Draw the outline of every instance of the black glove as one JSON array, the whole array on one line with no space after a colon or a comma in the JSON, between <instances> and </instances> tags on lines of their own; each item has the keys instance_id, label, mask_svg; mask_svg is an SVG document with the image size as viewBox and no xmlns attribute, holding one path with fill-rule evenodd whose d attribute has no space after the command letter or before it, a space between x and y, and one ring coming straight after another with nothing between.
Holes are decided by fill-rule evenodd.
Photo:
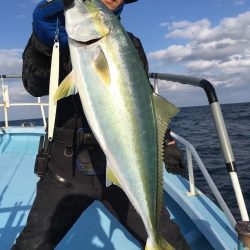
<instances>
[{"instance_id":1,"label":"black glove","mask_svg":"<svg viewBox=\"0 0 250 250\"><path fill-rule=\"evenodd\" d=\"M174 174L181 175L183 176L184 175L185 165L184 163L182 151L179 149L176 143L172 144L166 145L164 147L164 161L167 172Z\"/></svg>"}]
</instances>

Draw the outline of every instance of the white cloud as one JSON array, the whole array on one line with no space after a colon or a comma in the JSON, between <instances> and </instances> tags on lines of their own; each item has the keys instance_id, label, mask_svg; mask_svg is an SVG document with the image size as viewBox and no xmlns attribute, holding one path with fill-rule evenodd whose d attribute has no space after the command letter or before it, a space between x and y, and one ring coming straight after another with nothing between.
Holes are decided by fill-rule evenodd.
<instances>
[{"instance_id":1,"label":"white cloud","mask_svg":"<svg viewBox=\"0 0 250 250\"><path fill-rule=\"evenodd\" d=\"M215 27L211 27L212 25L210 21L206 19L203 19L196 22L189 22L185 21L177 22L173 22L170 28L170 32L165 37L184 38L192 40L201 41L205 42L210 41L229 38L230 39L238 39L241 37L246 38L244 39L250 38L249 25L250 15L250 11L241 14L236 17L230 17L222 19L219 25Z\"/></svg>"},{"instance_id":2,"label":"white cloud","mask_svg":"<svg viewBox=\"0 0 250 250\"><path fill-rule=\"evenodd\" d=\"M173 65L181 65L184 69L183 73L200 77L203 77L224 88L230 88L236 92L240 85L250 92L249 84L250 78L249 72L250 66L250 27L249 23L250 17L250 11L234 17L223 18L217 26L213 26L209 19L204 19L193 22L186 21L174 22L168 24L169 31L166 35L167 38L176 39L177 37L179 43L180 39L183 39L183 44L174 44L164 49L152 52L148 54L149 58L158 61L160 65L170 66Z\"/></svg>"},{"instance_id":3,"label":"white cloud","mask_svg":"<svg viewBox=\"0 0 250 250\"><path fill-rule=\"evenodd\" d=\"M202 20L195 22L194 23L186 21L174 22L169 27L170 32L166 35L167 39L169 37L177 37L189 39L193 39L193 37L197 37L199 36L201 38L205 36L206 36L211 24L210 23L207 19L202 19Z\"/></svg>"},{"instance_id":4,"label":"white cloud","mask_svg":"<svg viewBox=\"0 0 250 250\"><path fill-rule=\"evenodd\" d=\"M22 63L22 55L23 49L0 49L0 74L19 74L21 73Z\"/></svg>"},{"instance_id":5,"label":"white cloud","mask_svg":"<svg viewBox=\"0 0 250 250\"><path fill-rule=\"evenodd\" d=\"M0 74L7 75L21 75L22 69L22 57L23 49L15 48L17 49L0 49ZM32 97L25 89L22 82L21 78L17 79L3 79L3 83L8 85L10 103L29 102L37 102L37 98ZM41 117L40 107L9 107L8 114L9 120L14 120L18 119L31 118ZM0 108L0 121L4 120L3 109ZM0 86L0 103L3 103L2 91L1 90L1 84ZM47 97L46 98L42 98L42 102L48 102Z\"/></svg>"},{"instance_id":6,"label":"white cloud","mask_svg":"<svg viewBox=\"0 0 250 250\"><path fill-rule=\"evenodd\" d=\"M182 61L184 58L189 56L190 54L191 56L192 51L191 47L187 45L188 46L178 45L172 45L167 48L168 49L162 50L160 50L149 54L149 57L151 57L161 60L167 59L169 63L170 62L175 62Z\"/></svg>"}]
</instances>

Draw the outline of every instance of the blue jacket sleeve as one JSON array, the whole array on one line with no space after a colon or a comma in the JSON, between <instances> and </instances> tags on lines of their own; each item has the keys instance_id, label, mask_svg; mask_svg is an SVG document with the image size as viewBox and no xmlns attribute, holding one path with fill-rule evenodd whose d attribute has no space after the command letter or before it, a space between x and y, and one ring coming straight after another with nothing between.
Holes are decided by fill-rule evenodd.
<instances>
[{"instance_id":1,"label":"blue jacket sleeve","mask_svg":"<svg viewBox=\"0 0 250 250\"><path fill-rule=\"evenodd\" d=\"M59 29L59 36L58 38L60 42L60 47L63 48L67 47L68 43L68 39L67 34L65 28L65 20L63 11L64 11L64 0L57 0L49 1L43 0L38 4L34 10L33 15L33 31L37 38L44 44L49 48L52 48L54 42L56 30Z\"/></svg>"}]
</instances>

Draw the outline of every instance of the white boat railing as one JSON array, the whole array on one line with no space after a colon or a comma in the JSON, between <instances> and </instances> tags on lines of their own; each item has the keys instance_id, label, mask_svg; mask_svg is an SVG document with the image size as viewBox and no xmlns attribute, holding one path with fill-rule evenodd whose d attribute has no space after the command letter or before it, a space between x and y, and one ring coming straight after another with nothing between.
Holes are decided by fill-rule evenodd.
<instances>
[{"instance_id":1,"label":"white boat railing","mask_svg":"<svg viewBox=\"0 0 250 250\"><path fill-rule=\"evenodd\" d=\"M235 228L236 222L232 214L224 200L215 184L198 154L193 145L186 140L180 136L171 131L170 133L171 135L175 140L180 142L184 145L186 149L187 163L189 179L189 183L190 191L187 195L200 195L196 192L195 188L195 184L193 170L193 163L192 159L193 157L197 164L205 179L209 186L219 205L224 212L228 220L232 227L233 228Z\"/></svg>"},{"instance_id":2,"label":"white boat railing","mask_svg":"<svg viewBox=\"0 0 250 250\"><path fill-rule=\"evenodd\" d=\"M41 110L41 114L43 121L43 125L45 129L47 125L45 114L44 107L44 106L48 106L48 103L41 102L41 98L39 97L37 98L37 102L31 103L26 102L28 103L23 102L19 103L11 103L10 101L9 94L9 90L8 86L4 81L4 79L19 79L22 77L18 75L0 75L1 85L2 95L3 99L3 103L0 103L0 107L3 107L4 111L4 120L6 129L9 125L8 124L8 110L10 107L19 106L39 106Z\"/></svg>"}]
</instances>

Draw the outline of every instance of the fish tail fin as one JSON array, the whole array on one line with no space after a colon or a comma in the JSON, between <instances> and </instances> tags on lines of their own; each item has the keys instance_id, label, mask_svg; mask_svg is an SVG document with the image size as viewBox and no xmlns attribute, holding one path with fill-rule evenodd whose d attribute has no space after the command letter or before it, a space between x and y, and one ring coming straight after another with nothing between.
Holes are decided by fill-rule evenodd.
<instances>
[{"instance_id":1,"label":"fish tail fin","mask_svg":"<svg viewBox=\"0 0 250 250\"><path fill-rule=\"evenodd\" d=\"M174 250L176 249L161 236L160 235L157 239L157 242L153 243L151 239L149 237L146 244L145 250Z\"/></svg>"}]
</instances>

